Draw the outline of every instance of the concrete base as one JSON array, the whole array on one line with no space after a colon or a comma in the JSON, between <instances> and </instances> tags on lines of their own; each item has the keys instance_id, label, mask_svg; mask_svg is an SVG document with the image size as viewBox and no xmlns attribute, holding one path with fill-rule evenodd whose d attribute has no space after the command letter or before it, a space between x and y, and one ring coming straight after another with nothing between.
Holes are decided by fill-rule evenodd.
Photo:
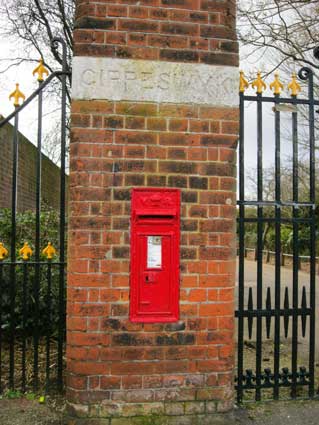
<instances>
[{"instance_id":1,"label":"concrete base","mask_svg":"<svg viewBox=\"0 0 319 425\"><path fill-rule=\"evenodd\" d=\"M126 403L121 405L114 403L112 407L110 402L87 406L82 405L68 404L68 416L65 423L68 425L209 425L230 425L235 424L235 418L232 412L228 412L233 406L230 401L221 403L213 401L202 401L200 402L179 402L139 404L133 403Z\"/></svg>"},{"instance_id":2,"label":"concrete base","mask_svg":"<svg viewBox=\"0 0 319 425\"><path fill-rule=\"evenodd\" d=\"M148 416L139 416L127 418L93 418L69 419L66 423L66 425L236 425L237 422L233 414L214 414L194 415L172 416L158 416L154 415Z\"/></svg>"}]
</instances>

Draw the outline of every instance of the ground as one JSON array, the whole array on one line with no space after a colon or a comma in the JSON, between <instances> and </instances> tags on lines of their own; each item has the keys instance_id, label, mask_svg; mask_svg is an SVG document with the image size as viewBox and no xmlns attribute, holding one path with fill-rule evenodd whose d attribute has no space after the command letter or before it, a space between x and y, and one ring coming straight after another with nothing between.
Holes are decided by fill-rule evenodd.
<instances>
[{"instance_id":1,"label":"ground","mask_svg":"<svg viewBox=\"0 0 319 425\"><path fill-rule=\"evenodd\" d=\"M62 417L63 401L54 399L45 401L46 403L40 404L38 400L28 400L25 398L16 398L14 399L4 399L0 400L0 425L62 425L63 423Z\"/></svg>"},{"instance_id":2,"label":"ground","mask_svg":"<svg viewBox=\"0 0 319 425\"><path fill-rule=\"evenodd\" d=\"M233 413L221 415L212 420L211 425L310 425L318 425L319 417L319 400L314 401L291 401L287 402L255 403L247 405L243 408L236 408ZM38 401L32 401L24 399L20 399L8 400L0 400L0 425L64 425L62 420L61 405L60 401L56 404L52 402L45 404L39 404Z\"/></svg>"},{"instance_id":3,"label":"ground","mask_svg":"<svg viewBox=\"0 0 319 425\"><path fill-rule=\"evenodd\" d=\"M319 425L319 400L313 401L300 401L257 403L246 403L243 408L236 408L233 413L218 416L208 425ZM63 425L63 400L47 399L43 405L36 400L32 401L24 398L14 399L3 398L0 402L0 425ZM256 263L252 261L245 261L246 277L245 286L256 288ZM255 353L254 339L249 342L246 332L245 358L248 366L254 369ZM282 338L281 351L281 367L290 365L291 359L291 346L288 338L288 344L283 343L286 339ZM265 288L270 287L273 296L274 282L274 269L272 265L264 264L264 273ZM306 360L308 353L309 342L307 334L305 338L300 337L298 345L300 361ZM266 367L273 355L273 343L271 339L263 343L263 361ZM291 270L282 268L282 288L288 286L291 290L292 274ZM300 271L299 279L300 287L305 284L308 297L309 293L309 274ZM317 351L319 347L319 322L317 315ZM253 399L254 395L252 391L248 399ZM317 296L317 305L319 305L319 290Z\"/></svg>"}]
</instances>

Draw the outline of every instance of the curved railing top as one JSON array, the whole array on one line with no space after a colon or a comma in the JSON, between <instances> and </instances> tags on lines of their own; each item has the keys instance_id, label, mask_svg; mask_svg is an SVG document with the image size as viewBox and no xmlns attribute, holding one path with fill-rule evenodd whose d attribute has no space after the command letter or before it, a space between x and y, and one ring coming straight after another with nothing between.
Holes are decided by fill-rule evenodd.
<instances>
[{"instance_id":1,"label":"curved railing top","mask_svg":"<svg viewBox=\"0 0 319 425\"><path fill-rule=\"evenodd\" d=\"M33 99L37 97L40 92L55 78L59 78L61 76L70 76L71 74L68 68L67 63L66 48L66 44L64 40L60 37L56 37L51 41L51 46L54 51L57 51L60 43L62 46L62 70L56 71L51 74L44 81L39 79L39 87L26 99L24 101L21 105L15 105L14 111L2 120L0 122L0 128L6 124L28 105Z\"/></svg>"}]
</instances>

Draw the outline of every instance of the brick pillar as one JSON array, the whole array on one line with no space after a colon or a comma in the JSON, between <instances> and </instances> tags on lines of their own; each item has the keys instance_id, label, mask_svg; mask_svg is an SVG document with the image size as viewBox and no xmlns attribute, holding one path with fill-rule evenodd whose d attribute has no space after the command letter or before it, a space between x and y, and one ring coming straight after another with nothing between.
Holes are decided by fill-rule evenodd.
<instances>
[{"instance_id":1,"label":"brick pillar","mask_svg":"<svg viewBox=\"0 0 319 425\"><path fill-rule=\"evenodd\" d=\"M142 0L138 2L123 0L118 5L110 1L78 0L74 36L72 127L70 162L70 203L68 265L68 302L67 393L70 415L81 423L117 425L129 424L133 417L150 415L153 423L180 423L180 416L189 416L189 424L197 414L202 417L231 409L233 400L236 177L236 145L238 129L237 46L235 31L235 2L226 0ZM130 276L130 196L133 187L167 187L181 189L181 242L180 315L179 322L147 324L129 322Z\"/></svg>"}]
</instances>

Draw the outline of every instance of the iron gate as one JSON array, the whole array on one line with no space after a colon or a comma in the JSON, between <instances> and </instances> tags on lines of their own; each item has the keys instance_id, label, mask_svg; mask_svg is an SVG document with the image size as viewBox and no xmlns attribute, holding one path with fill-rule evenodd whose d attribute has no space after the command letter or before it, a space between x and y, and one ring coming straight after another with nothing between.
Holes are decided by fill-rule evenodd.
<instances>
[{"instance_id":1,"label":"iron gate","mask_svg":"<svg viewBox=\"0 0 319 425\"><path fill-rule=\"evenodd\" d=\"M240 119L239 168L238 231L239 245L238 306L236 313L238 329L238 349L236 386L238 403L253 397L256 401L266 398L295 398L300 395L313 397L315 392L315 259L316 251L315 180L315 106L319 105L319 101L314 99L314 72L308 68L302 68L299 72L299 82L295 74L288 87L291 93L291 98L281 97L283 87L277 74L270 87L275 95L269 97L262 95L266 86L259 73L252 85L256 90L256 95L246 95L245 92L249 85L242 72L240 82ZM256 197L252 201L245 190L245 106L251 101L256 105L257 123L257 158ZM263 125L264 107L269 103L273 105L274 119L274 155L273 160L275 175L273 200L265 200L263 196L263 154L265 147ZM300 199L298 187L299 169L299 161L298 156L300 152L298 128L299 113L298 108L303 108L307 115L307 149L309 153L309 195L306 201ZM291 122L292 178L291 184L292 197L288 199L282 195L289 190L281 184L282 155L284 147L281 134L282 114L288 112ZM275 243L274 279L273 287L268 286L263 274L263 229L266 222L273 224ZM256 288L246 283L245 262L245 229L248 223L254 223L256 230ZM281 258L282 252L281 231L283 224L290 224L293 233L292 250L292 283L283 287L282 278ZM299 228L304 225L309 226L309 248L310 260L309 285L300 286L298 277L299 253ZM307 343L307 363L298 354L299 342L302 337ZM307 98L298 98L301 82L307 86L308 92ZM248 208L256 210L255 216L247 216ZM270 349L265 360L265 346L270 342ZM287 340L288 351L284 356L282 352Z\"/></svg>"},{"instance_id":2,"label":"iron gate","mask_svg":"<svg viewBox=\"0 0 319 425\"><path fill-rule=\"evenodd\" d=\"M26 100L18 85L10 97L14 99L14 111L0 122L0 129L5 127L10 121L14 119L12 147L11 206L9 213L10 229L6 240L0 233L0 385L0 392L7 390L16 391L56 389L61 392L63 388L63 361L65 342L65 236L66 218L65 209L66 199L65 195L66 173L66 95L68 70L67 66L65 41L56 37L51 44L58 56L59 44L62 48L62 70L53 73L44 80L44 75L49 73L41 62L33 73L38 75L39 88ZM59 191L59 203L57 215L57 246L52 245L50 240L44 240L42 233L44 229L41 219L42 206L41 191L42 174L43 100L43 93L53 80L59 81L61 89L60 177L59 189L52 186L51 190ZM34 100L38 101L37 132L37 141L34 218L32 234L32 240L24 240L23 247L17 237L17 222L19 215L18 207L20 200L18 195L19 179L18 175L19 161L25 159L19 157L19 114ZM20 99L25 101L20 105Z\"/></svg>"}]
</instances>

